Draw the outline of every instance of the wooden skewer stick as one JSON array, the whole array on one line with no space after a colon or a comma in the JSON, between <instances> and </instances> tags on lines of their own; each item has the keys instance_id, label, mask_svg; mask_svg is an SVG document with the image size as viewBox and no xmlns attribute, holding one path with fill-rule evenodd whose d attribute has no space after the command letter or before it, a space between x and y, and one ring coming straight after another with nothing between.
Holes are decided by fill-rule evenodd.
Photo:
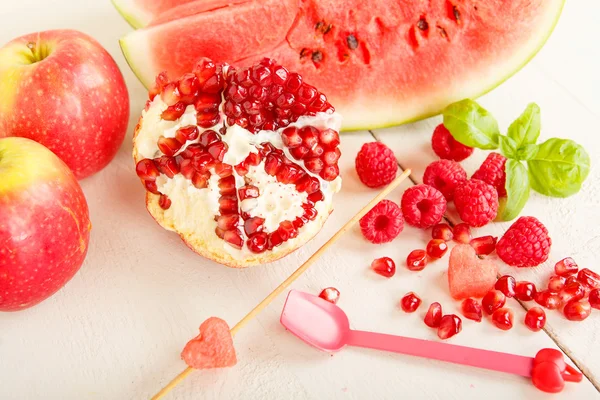
<instances>
[{"instance_id":1,"label":"wooden skewer stick","mask_svg":"<svg viewBox=\"0 0 600 400\"><path fill-rule=\"evenodd\" d=\"M410 175L411 170L407 169L402 174L397 177L383 190L365 206L322 246L303 264L295 271L244 317L230 330L232 337L238 332L251 320L255 317L275 299L279 295L285 290L311 266L321 255L378 203L382 200L404 180ZM195 369L187 367L162 389L157 394L153 396L151 400L159 400L188 376Z\"/></svg>"}]
</instances>

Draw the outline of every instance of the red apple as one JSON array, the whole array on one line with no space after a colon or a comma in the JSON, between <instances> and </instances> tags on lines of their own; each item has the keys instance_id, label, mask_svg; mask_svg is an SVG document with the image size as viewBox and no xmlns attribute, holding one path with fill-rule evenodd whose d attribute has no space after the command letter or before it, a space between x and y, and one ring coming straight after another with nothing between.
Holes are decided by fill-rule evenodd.
<instances>
[{"instance_id":1,"label":"red apple","mask_svg":"<svg viewBox=\"0 0 600 400\"><path fill-rule=\"evenodd\" d=\"M49 297L67 283L80 268L86 256L91 226L85 197L73 173L57 156L40 144L25 138L10 137L0 139L0 311L16 311L30 307Z\"/></svg>"},{"instance_id":2,"label":"red apple","mask_svg":"<svg viewBox=\"0 0 600 400\"><path fill-rule=\"evenodd\" d=\"M88 35L72 30L55 30L30 34L13 40L0 49L0 136L16 136L30 138L49 148L65 162L79 179L92 175L106 166L114 157L123 141L127 128L129 116L129 99L127 89L121 73L114 61L104 48Z\"/></svg>"}]
</instances>

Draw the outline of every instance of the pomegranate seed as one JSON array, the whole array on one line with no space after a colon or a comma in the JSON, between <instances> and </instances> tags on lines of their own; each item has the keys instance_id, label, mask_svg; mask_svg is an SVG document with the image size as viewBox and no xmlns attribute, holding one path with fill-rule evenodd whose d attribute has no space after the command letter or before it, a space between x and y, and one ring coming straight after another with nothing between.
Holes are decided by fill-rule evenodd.
<instances>
[{"instance_id":1,"label":"pomegranate seed","mask_svg":"<svg viewBox=\"0 0 600 400\"><path fill-rule=\"evenodd\" d=\"M318 201L322 201L324 198L324 196L322 192L320 190L309 195L307 198L308 203L312 204L316 204Z\"/></svg>"},{"instance_id":2,"label":"pomegranate seed","mask_svg":"<svg viewBox=\"0 0 600 400\"><path fill-rule=\"evenodd\" d=\"M479 322L482 320L482 308L480 304L476 299L468 298L463 301L461 305L461 309L462 313L465 318Z\"/></svg>"},{"instance_id":3,"label":"pomegranate seed","mask_svg":"<svg viewBox=\"0 0 600 400\"><path fill-rule=\"evenodd\" d=\"M161 194L159 198L159 205L163 210L169 209L172 203L170 199L169 199L167 195Z\"/></svg>"},{"instance_id":4,"label":"pomegranate seed","mask_svg":"<svg viewBox=\"0 0 600 400\"><path fill-rule=\"evenodd\" d=\"M524 301L529 301L533 300L534 296L537 291L535 286L533 283L525 281L518 281L515 287L515 296L514 296L517 300Z\"/></svg>"},{"instance_id":5,"label":"pomegranate seed","mask_svg":"<svg viewBox=\"0 0 600 400\"><path fill-rule=\"evenodd\" d=\"M586 293L585 287L581 283L577 281L573 281L566 284L563 288L559 293L559 298L563 304L571 300L578 300L584 298Z\"/></svg>"},{"instance_id":6,"label":"pomegranate seed","mask_svg":"<svg viewBox=\"0 0 600 400\"><path fill-rule=\"evenodd\" d=\"M282 223L281 221L279 228L276 230L278 231L281 238L284 242L290 239L297 237L298 233L297 229L294 227L292 222L290 221L283 221Z\"/></svg>"},{"instance_id":7,"label":"pomegranate seed","mask_svg":"<svg viewBox=\"0 0 600 400\"><path fill-rule=\"evenodd\" d=\"M153 100L156 95L158 95L169 82L169 80L166 71L163 71L157 75L154 85L152 87L149 92L149 96L150 100Z\"/></svg>"},{"instance_id":8,"label":"pomegranate seed","mask_svg":"<svg viewBox=\"0 0 600 400\"><path fill-rule=\"evenodd\" d=\"M165 85L162 90L161 97L162 101L168 106L172 106L179 102L180 97L177 86L175 83L172 82Z\"/></svg>"},{"instance_id":9,"label":"pomegranate seed","mask_svg":"<svg viewBox=\"0 0 600 400\"><path fill-rule=\"evenodd\" d=\"M185 103L181 102L179 102L174 105L170 106L162 112L161 117L164 120L170 121L174 121L178 119L184 114L186 107Z\"/></svg>"},{"instance_id":10,"label":"pomegranate seed","mask_svg":"<svg viewBox=\"0 0 600 400\"><path fill-rule=\"evenodd\" d=\"M258 198L259 196L259 189L255 186L251 185L247 185L238 189L239 199L242 201L249 198Z\"/></svg>"},{"instance_id":11,"label":"pomegranate seed","mask_svg":"<svg viewBox=\"0 0 600 400\"><path fill-rule=\"evenodd\" d=\"M295 183L296 189L300 192L305 192L309 194L315 193L315 192L319 191L320 183L318 179L307 174L301 178Z\"/></svg>"},{"instance_id":12,"label":"pomegranate seed","mask_svg":"<svg viewBox=\"0 0 600 400\"><path fill-rule=\"evenodd\" d=\"M407 257L406 263L409 270L414 271L420 271L424 269L427 264L427 255L426 251L421 249L411 251Z\"/></svg>"},{"instance_id":13,"label":"pomegranate seed","mask_svg":"<svg viewBox=\"0 0 600 400\"><path fill-rule=\"evenodd\" d=\"M325 129L319 133L319 140L321 144L327 148L332 149L338 146L340 143L339 133L332 129Z\"/></svg>"},{"instance_id":14,"label":"pomegranate seed","mask_svg":"<svg viewBox=\"0 0 600 400\"><path fill-rule=\"evenodd\" d=\"M257 166L260 164L261 160L261 155L258 153L252 153L251 151L244 161L247 165L252 166Z\"/></svg>"},{"instance_id":15,"label":"pomegranate seed","mask_svg":"<svg viewBox=\"0 0 600 400\"><path fill-rule=\"evenodd\" d=\"M577 273L578 269L578 266L574 260L570 257L566 257L555 264L555 271L557 275L562 276L568 276Z\"/></svg>"},{"instance_id":16,"label":"pomegranate seed","mask_svg":"<svg viewBox=\"0 0 600 400\"><path fill-rule=\"evenodd\" d=\"M395 263L391 258L387 257L383 257L374 260L371 265L372 269L378 274L388 278L394 276L396 269Z\"/></svg>"},{"instance_id":17,"label":"pomegranate seed","mask_svg":"<svg viewBox=\"0 0 600 400\"><path fill-rule=\"evenodd\" d=\"M257 217L251 217L244 222L244 230L248 236L250 236L257 232L258 232L262 231L264 220L263 218Z\"/></svg>"},{"instance_id":18,"label":"pomegranate seed","mask_svg":"<svg viewBox=\"0 0 600 400\"><path fill-rule=\"evenodd\" d=\"M226 231L223 230L217 227L216 229L215 227L215 234L221 239L223 239Z\"/></svg>"},{"instance_id":19,"label":"pomegranate seed","mask_svg":"<svg viewBox=\"0 0 600 400\"><path fill-rule=\"evenodd\" d=\"M206 152L202 152L202 153L195 155L192 160L192 165L196 171L201 172L205 172L207 171L216 164L214 159L210 154Z\"/></svg>"},{"instance_id":20,"label":"pomegranate seed","mask_svg":"<svg viewBox=\"0 0 600 400\"><path fill-rule=\"evenodd\" d=\"M562 303L561 299L557 293L549 290L545 290L543 291L539 291L534 294L534 300L539 304L544 307L548 309L556 309L560 307Z\"/></svg>"},{"instance_id":21,"label":"pomegranate seed","mask_svg":"<svg viewBox=\"0 0 600 400\"><path fill-rule=\"evenodd\" d=\"M307 147L303 146L299 146L289 150L291 155L295 158L293 159L299 160L303 159L307 156L310 151Z\"/></svg>"},{"instance_id":22,"label":"pomegranate seed","mask_svg":"<svg viewBox=\"0 0 600 400\"><path fill-rule=\"evenodd\" d=\"M189 73L185 73L180 79L178 84L178 88L179 92L182 96L183 99L192 99L197 93L200 87L198 79L195 74Z\"/></svg>"},{"instance_id":23,"label":"pomegranate seed","mask_svg":"<svg viewBox=\"0 0 600 400\"><path fill-rule=\"evenodd\" d=\"M228 230L230 231L225 231L223 239L225 241L235 248L241 249L243 245L243 240L238 232L233 230Z\"/></svg>"},{"instance_id":24,"label":"pomegranate seed","mask_svg":"<svg viewBox=\"0 0 600 400\"><path fill-rule=\"evenodd\" d=\"M453 233L452 229L448 224L444 223L440 223L440 224L435 225L432 230L432 238L435 239L440 239L446 241L451 241L453 237Z\"/></svg>"},{"instance_id":25,"label":"pomegranate seed","mask_svg":"<svg viewBox=\"0 0 600 400\"><path fill-rule=\"evenodd\" d=\"M294 183L300 179L305 173L298 165L292 164L286 164L281 167L277 173L276 177L279 182L283 184L289 184Z\"/></svg>"},{"instance_id":26,"label":"pomegranate seed","mask_svg":"<svg viewBox=\"0 0 600 400\"><path fill-rule=\"evenodd\" d=\"M458 316L454 314L445 315L441 318L437 333L439 338L443 340L448 339L461 332L462 328L462 320Z\"/></svg>"},{"instance_id":27,"label":"pomegranate seed","mask_svg":"<svg viewBox=\"0 0 600 400\"><path fill-rule=\"evenodd\" d=\"M223 163L217 163L215 167L215 173L221 177L223 178L227 177L232 176L233 172L233 169L231 165Z\"/></svg>"},{"instance_id":28,"label":"pomegranate seed","mask_svg":"<svg viewBox=\"0 0 600 400\"><path fill-rule=\"evenodd\" d=\"M427 245L426 249L427 255L433 258L441 258L446 253L448 249L448 245L444 240L438 239L431 239Z\"/></svg>"},{"instance_id":29,"label":"pomegranate seed","mask_svg":"<svg viewBox=\"0 0 600 400\"><path fill-rule=\"evenodd\" d=\"M238 210L237 205L237 197L235 196L221 196L219 200L219 209L221 214L237 214Z\"/></svg>"},{"instance_id":30,"label":"pomegranate seed","mask_svg":"<svg viewBox=\"0 0 600 400\"><path fill-rule=\"evenodd\" d=\"M593 289L589 294L589 300L591 307L595 308L596 309L600 309L600 289Z\"/></svg>"},{"instance_id":31,"label":"pomegranate seed","mask_svg":"<svg viewBox=\"0 0 600 400\"><path fill-rule=\"evenodd\" d=\"M290 148L294 148L299 146L304 142L300 136L297 128L293 127L285 128L281 134L284 145Z\"/></svg>"},{"instance_id":32,"label":"pomegranate seed","mask_svg":"<svg viewBox=\"0 0 600 400\"><path fill-rule=\"evenodd\" d=\"M273 249L275 247L280 245L283 241L280 235L278 230L274 232L273 232L269 235L268 246L269 249Z\"/></svg>"},{"instance_id":33,"label":"pomegranate seed","mask_svg":"<svg viewBox=\"0 0 600 400\"><path fill-rule=\"evenodd\" d=\"M268 235L264 232L257 232L251 235L247 241L247 245L250 251L254 253L261 253L267 250L268 244Z\"/></svg>"},{"instance_id":34,"label":"pomegranate seed","mask_svg":"<svg viewBox=\"0 0 600 400\"><path fill-rule=\"evenodd\" d=\"M535 332L539 331L545 327L546 321L546 316L545 311L541 308L536 306L529 309L525 316L524 323L530 330Z\"/></svg>"},{"instance_id":35,"label":"pomegranate seed","mask_svg":"<svg viewBox=\"0 0 600 400\"><path fill-rule=\"evenodd\" d=\"M324 289L323 289L319 295L319 297L334 304L336 304L339 299L340 295L340 294L339 290L333 287L329 287Z\"/></svg>"},{"instance_id":36,"label":"pomegranate seed","mask_svg":"<svg viewBox=\"0 0 600 400\"><path fill-rule=\"evenodd\" d=\"M182 145L176 138L166 138L162 136L158 138L158 147L161 152L167 156L172 156L176 153L181 149Z\"/></svg>"},{"instance_id":37,"label":"pomegranate seed","mask_svg":"<svg viewBox=\"0 0 600 400\"><path fill-rule=\"evenodd\" d=\"M453 239L458 242L466 244L470 243L471 239L471 229L469 225L464 223L461 223L454 226L453 233Z\"/></svg>"},{"instance_id":38,"label":"pomegranate seed","mask_svg":"<svg viewBox=\"0 0 600 400\"><path fill-rule=\"evenodd\" d=\"M600 275L594 272L587 268L583 268L585 269L580 270L577 276L578 281L584 285L591 289L600 288Z\"/></svg>"},{"instance_id":39,"label":"pomegranate seed","mask_svg":"<svg viewBox=\"0 0 600 400\"><path fill-rule=\"evenodd\" d=\"M313 157L315 158L310 158L305 160L304 163L307 169L311 172L315 173L319 173L323 169L325 165L322 159L317 157Z\"/></svg>"},{"instance_id":40,"label":"pomegranate seed","mask_svg":"<svg viewBox=\"0 0 600 400\"><path fill-rule=\"evenodd\" d=\"M218 184L219 188L219 193L222 195L228 196L235 195L236 193L236 187L235 176L231 175L220 179Z\"/></svg>"},{"instance_id":41,"label":"pomegranate seed","mask_svg":"<svg viewBox=\"0 0 600 400\"><path fill-rule=\"evenodd\" d=\"M199 84L203 84L211 77L216 73L216 67L215 63L211 60L207 58L203 57L196 64L193 69L193 73L197 76L199 80Z\"/></svg>"},{"instance_id":42,"label":"pomegranate seed","mask_svg":"<svg viewBox=\"0 0 600 400\"><path fill-rule=\"evenodd\" d=\"M283 163L281 158L274 154L270 154L266 156L265 163L265 171L271 176L276 176L276 175L279 171Z\"/></svg>"},{"instance_id":43,"label":"pomegranate seed","mask_svg":"<svg viewBox=\"0 0 600 400\"><path fill-rule=\"evenodd\" d=\"M193 186L199 189L202 189L208 187L208 179L210 178L210 174L206 172L196 172L193 176L192 178L192 182Z\"/></svg>"},{"instance_id":44,"label":"pomegranate seed","mask_svg":"<svg viewBox=\"0 0 600 400\"><path fill-rule=\"evenodd\" d=\"M227 152L228 148L227 144L223 142L219 141L214 143L209 146L208 146L207 150L214 159L218 161L222 161L226 152Z\"/></svg>"},{"instance_id":45,"label":"pomegranate seed","mask_svg":"<svg viewBox=\"0 0 600 400\"><path fill-rule=\"evenodd\" d=\"M199 144L203 147L205 148L213 144L221 141L219 134L213 130L208 129L210 130L205 130L200 136Z\"/></svg>"},{"instance_id":46,"label":"pomegranate seed","mask_svg":"<svg viewBox=\"0 0 600 400\"><path fill-rule=\"evenodd\" d=\"M303 217L310 221L314 220L317 216L318 214L315 208L313 207L304 207L303 205L304 211Z\"/></svg>"},{"instance_id":47,"label":"pomegranate seed","mask_svg":"<svg viewBox=\"0 0 600 400\"><path fill-rule=\"evenodd\" d=\"M196 117L196 123L201 127L205 128L209 128L213 127L219 123L220 121L220 115L218 111L213 111L215 112L198 113Z\"/></svg>"},{"instance_id":48,"label":"pomegranate seed","mask_svg":"<svg viewBox=\"0 0 600 400\"><path fill-rule=\"evenodd\" d=\"M439 327L442 316L442 308L439 302L435 302L430 305L428 310L424 319L425 324L430 327L434 328Z\"/></svg>"},{"instance_id":49,"label":"pomegranate seed","mask_svg":"<svg viewBox=\"0 0 600 400\"><path fill-rule=\"evenodd\" d=\"M336 165L326 165L321 171L319 175L320 175L320 177L326 181L332 181L338 177L339 175L339 167Z\"/></svg>"},{"instance_id":50,"label":"pomegranate seed","mask_svg":"<svg viewBox=\"0 0 600 400\"><path fill-rule=\"evenodd\" d=\"M566 318L571 321L582 321L586 319L591 313L591 307L590 303L586 300L581 299L581 300L574 299L567 302L564 308L563 312Z\"/></svg>"},{"instance_id":51,"label":"pomegranate seed","mask_svg":"<svg viewBox=\"0 0 600 400\"><path fill-rule=\"evenodd\" d=\"M195 101L194 106L196 110L199 114L210 114L210 117L208 119L215 117L215 113L217 113L219 105L221 101L220 95L216 94L201 93L197 97Z\"/></svg>"},{"instance_id":52,"label":"pomegranate seed","mask_svg":"<svg viewBox=\"0 0 600 400\"><path fill-rule=\"evenodd\" d=\"M245 162L241 162L241 163L235 166L234 167L234 168L238 175L243 176L245 176L249 171L248 167L246 166Z\"/></svg>"},{"instance_id":53,"label":"pomegranate seed","mask_svg":"<svg viewBox=\"0 0 600 400\"><path fill-rule=\"evenodd\" d=\"M324 147L322 145L318 144L317 144L310 150L309 157L322 157L325 151Z\"/></svg>"},{"instance_id":54,"label":"pomegranate seed","mask_svg":"<svg viewBox=\"0 0 600 400\"><path fill-rule=\"evenodd\" d=\"M492 321L496 327L502 330L510 330L513 326L513 313L510 309L506 308L502 308L495 310L492 316Z\"/></svg>"},{"instance_id":55,"label":"pomegranate seed","mask_svg":"<svg viewBox=\"0 0 600 400\"><path fill-rule=\"evenodd\" d=\"M482 306L484 311L489 315L493 314L496 310L504 306L506 302L506 296L502 292L498 290L492 289L483 297L482 302Z\"/></svg>"},{"instance_id":56,"label":"pomegranate seed","mask_svg":"<svg viewBox=\"0 0 600 400\"><path fill-rule=\"evenodd\" d=\"M147 190L148 191L154 194L159 195L160 193L157 188L156 182L152 181L146 181L145 180L144 185Z\"/></svg>"},{"instance_id":57,"label":"pomegranate seed","mask_svg":"<svg viewBox=\"0 0 600 400\"><path fill-rule=\"evenodd\" d=\"M420 305L421 303L421 299L413 292L408 292L401 300L401 307L403 311L407 313L411 313L415 312Z\"/></svg>"},{"instance_id":58,"label":"pomegranate seed","mask_svg":"<svg viewBox=\"0 0 600 400\"><path fill-rule=\"evenodd\" d=\"M511 298L515 296L515 292L516 282L515 278L509 275L505 275L498 279L495 285L495 289L500 290L506 297Z\"/></svg>"},{"instance_id":59,"label":"pomegranate seed","mask_svg":"<svg viewBox=\"0 0 600 400\"><path fill-rule=\"evenodd\" d=\"M187 179L191 180L196 171L192 164L192 160L188 159L183 159L180 164L180 173Z\"/></svg>"},{"instance_id":60,"label":"pomegranate seed","mask_svg":"<svg viewBox=\"0 0 600 400\"><path fill-rule=\"evenodd\" d=\"M565 286L566 278L562 276L558 276L556 275L550 277L547 285L548 289L554 292L558 292Z\"/></svg>"},{"instance_id":61,"label":"pomegranate seed","mask_svg":"<svg viewBox=\"0 0 600 400\"><path fill-rule=\"evenodd\" d=\"M569 276L566 278L565 285L566 286L570 284L576 282L580 282L577 279L577 274L576 274Z\"/></svg>"},{"instance_id":62,"label":"pomegranate seed","mask_svg":"<svg viewBox=\"0 0 600 400\"><path fill-rule=\"evenodd\" d=\"M161 156L155 160L155 164L160 173L165 174L168 178L172 178L179 173L179 167L175 158L166 156Z\"/></svg>"},{"instance_id":63,"label":"pomegranate seed","mask_svg":"<svg viewBox=\"0 0 600 400\"><path fill-rule=\"evenodd\" d=\"M150 181L155 181L160 174L154 162L150 159L141 159L136 165L136 173L141 180Z\"/></svg>"},{"instance_id":64,"label":"pomegranate seed","mask_svg":"<svg viewBox=\"0 0 600 400\"><path fill-rule=\"evenodd\" d=\"M325 164L328 165L334 165L337 163L341 156L341 152L340 150L336 148L335 150L327 151L323 154L322 158Z\"/></svg>"},{"instance_id":65,"label":"pomegranate seed","mask_svg":"<svg viewBox=\"0 0 600 400\"><path fill-rule=\"evenodd\" d=\"M176 132L176 138L180 143L184 143L190 140L194 140L198 138L199 132L197 126L193 125L183 127L179 128Z\"/></svg>"},{"instance_id":66,"label":"pomegranate seed","mask_svg":"<svg viewBox=\"0 0 600 400\"><path fill-rule=\"evenodd\" d=\"M218 217L217 222L217 226L221 229L226 231L229 230L235 229L239 223L239 216L236 214L230 214L226 215L222 215Z\"/></svg>"},{"instance_id":67,"label":"pomegranate seed","mask_svg":"<svg viewBox=\"0 0 600 400\"><path fill-rule=\"evenodd\" d=\"M475 249L477 255L488 255L492 253L495 249L496 244L497 240L497 237L489 236L482 236L484 237L475 238L470 241L470 245Z\"/></svg>"}]
</instances>

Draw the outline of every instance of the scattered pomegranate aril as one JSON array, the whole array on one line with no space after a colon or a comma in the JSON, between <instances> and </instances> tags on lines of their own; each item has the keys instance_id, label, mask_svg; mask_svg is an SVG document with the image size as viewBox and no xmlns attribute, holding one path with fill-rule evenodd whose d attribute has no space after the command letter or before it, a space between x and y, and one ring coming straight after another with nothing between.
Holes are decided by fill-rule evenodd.
<instances>
[{"instance_id":1,"label":"scattered pomegranate aril","mask_svg":"<svg viewBox=\"0 0 600 400\"><path fill-rule=\"evenodd\" d=\"M561 290L558 295L562 303L564 304L571 300L578 300L584 298L586 294L586 290L584 286L578 281L572 281L566 284Z\"/></svg>"},{"instance_id":2,"label":"scattered pomegranate aril","mask_svg":"<svg viewBox=\"0 0 600 400\"><path fill-rule=\"evenodd\" d=\"M563 310L563 313L568 320L573 321L582 321L586 319L591 313L591 305L588 301L583 299L578 300L574 299L567 302Z\"/></svg>"},{"instance_id":3,"label":"scattered pomegranate aril","mask_svg":"<svg viewBox=\"0 0 600 400\"><path fill-rule=\"evenodd\" d=\"M442 223L435 225L432 229L432 238L435 239L440 239L446 241L451 241L453 238L453 233L452 229L448 224L444 223Z\"/></svg>"},{"instance_id":4,"label":"scattered pomegranate aril","mask_svg":"<svg viewBox=\"0 0 600 400\"><path fill-rule=\"evenodd\" d=\"M446 253L448 249L448 245L444 240L440 239L432 239L427 243L426 251L428 256L434 258L441 258Z\"/></svg>"},{"instance_id":5,"label":"scattered pomegranate aril","mask_svg":"<svg viewBox=\"0 0 600 400\"><path fill-rule=\"evenodd\" d=\"M461 304L461 312L465 318L479 322L482 320L482 308L480 303L476 300L471 298L466 298Z\"/></svg>"},{"instance_id":6,"label":"scattered pomegranate aril","mask_svg":"<svg viewBox=\"0 0 600 400\"><path fill-rule=\"evenodd\" d=\"M524 322L528 329L535 332L539 331L545 327L546 321L546 316L545 311L541 308L536 306L528 310L525 316Z\"/></svg>"},{"instance_id":7,"label":"scattered pomegranate aril","mask_svg":"<svg viewBox=\"0 0 600 400\"><path fill-rule=\"evenodd\" d=\"M493 314L496 310L504 306L506 302L506 297L500 290L492 289L483 297L482 302L482 307L485 312L489 315Z\"/></svg>"},{"instance_id":8,"label":"scattered pomegranate aril","mask_svg":"<svg viewBox=\"0 0 600 400\"><path fill-rule=\"evenodd\" d=\"M251 235L247 241L247 245L250 251L254 253L261 253L267 250L268 244L268 234L264 232L257 232Z\"/></svg>"},{"instance_id":9,"label":"scattered pomegranate aril","mask_svg":"<svg viewBox=\"0 0 600 400\"><path fill-rule=\"evenodd\" d=\"M461 223L454 226L453 231L453 237L454 241L465 244L469 244L471 240L471 229L469 225L465 223Z\"/></svg>"},{"instance_id":10,"label":"scattered pomegranate aril","mask_svg":"<svg viewBox=\"0 0 600 400\"><path fill-rule=\"evenodd\" d=\"M600 309L600 289L595 289L589 292L589 302L592 308L599 309Z\"/></svg>"},{"instance_id":11,"label":"scattered pomegranate aril","mask_svg":"<svg viewBox=\"0 0 600 400\"><path fill-rule=\"evenodd\" d=\"M567 257L555 263L555 271L557 275L562 276L568 276L577 273L578 269L578 266L572 257Z\"/></svg>"},{"instance_id":12,"label":"scattered pomegranate aril","mask_svg":"<svg viewBox=\"0 0 600 400\"><path fill-rule=\"evenodd\" d=\"M371 265L372 269L377 273L382 276L389 278L393 276L396 271L396 267L394 262L391 258L387 257L383 257L374 260Z\"/></svg>"},{"instance_id":13,"label":"scattered pomegranate aril","mask_svg":"<svg viewBox=\"0 0 600 400\"><path fill-rule=\"evenodd\" d=\"M430 305L426 314L424 318L424 323L428 326L434 328L439 327L442 316L442 308L440 303L435 302Z\"/></svg>"},{"instance_id":14,"label":"scattered pomegranate aril","mask_svg":"<svg viewBox=\"0 0 600 400\"><path fill-rule=\"evenodd\" d=\"M495 310L492 316L492 321L496 327L502 330L510 330L513 326L513 313L510 309L506 308L502 308Z\"/></svg>"},{"instance_id":15,"label":"scattered pomegranate aril","mask_svg":"<svg viewBox=\"0 0 600 400\"><path fill-rule=\"evenodd\" d=\"M414 292L408 292L401 300L401 307L403 311L407 313L411 313L415 312L420 305L422 301L421 300Z\"/></svg>"},{"instance_id":16,"label":"scattered pomegranate aril","mask_svg":"<svg viewBox=\"0 0 600 400\"><path fill-rule=\"evenodd\" d=\"M169 156L173 156L181 149L182 145L176 138L167 138L160 136L157 143L159 149L164 155Z\"/></svg>"},{"instance_id":17,"label":"scattered pomegranate aril","mask_svg":"<svg viewBox=\"0 0 600 400\"><path fill-rule=\"evenodd\" d=\"M170 199L169 199L167 195L161 194L159 198L159 205L163 210L169 209L172 203Z\"/></svg>"},{"instance_id":18,"label":"scattered pomegranate aril","mask_svg":"<svg viewBox=\"0 0 600 400\"><path fill-rule=\"evenodd\" d=\"M462 320L457 315L453 314L448 314L450 315L445 315L441 318L437 334L440 339L445 340L450 338L461 332L462 328Z\"/></svg>"},{"instance_id":19,"label":"scattered pomegranate aril","mask_svg":"<svg viewBox=\"0 0 600 400\"><path fill-rule=\"evenodd\" d=\"M230 244L231 245L236 248L241 249L243 245L243 240L239 233L235 230L228 230L230 231L225 231L223 238L223 240Z\"/></svg>"},{"instance_id":20,"label":"scattered pomegranate aril","mask_svg":"<svg viewBox=\"0 0 600 400\"><path fill-rule=\"evenodd\" d=\"M484 255L488 255L492 253L495 249L497 240L497 237L489 236L485 236L481 237L475 238L470 241L470 245L475 249L477 255L481 256Z\"/></svg>"},{"instance_id":21,"label":"scattered pomegranate aril","mask_svg":"<svg viewBox=\"0 0 600 400\"><path fill-rule=\"evenodd\" d=\"M509 275L505 275L498 279L495 285L495 289L500 290L507 298L511 298L515 296L515 292L516 282L515 278Z\"/></svg>"},{"instance_id":22,"label":"scattered pomegranate aril","mask_svg":"<svg viewBox=\"0 0 600 400\"><path fill-rule=\"evenodd\" d=\"M427 255L426 251L421 249L411 251L407 257L406 264L408 269L412 271L420 271L424 269L428 262Z\"/></svg>"},{"instance_id":23,"label":"scattered pomegranate aril","mask_svg":"<svg viewBox=\"0 0 600 400\"><path fill-rule=\"evenodd\" d=\"M550 277L548 283L547 288L552 291L555 292L559 292L565 286L566 278L562 276L555 275Z\"/></svg>"},{"instance_id":24,"label":"scattered pomegranate aril","mask_svg":"<svg viewBox=\"0 0 600 400\"><path fill-rule=\"evenodd\" d=\"M579 270L577 277L578 281L580 282L589 289L600 288L600 275L594 272L587 268Z\"/></svg>"},{"instance_id":25,"label":"scattered pomegranate aril","mask_svg":"<svg viewBox=\"0 0 600 400\"><path fill-rule=\"evenodd\" d=\"M141 159L136 165L136 173L138 177L145 181L155 181L160 174L153 160L149 159Z\"/></svg>"},{"instance_id":26,"label":"scattered pomegranate aril","mask_svg":"<svg viewBox=\"0 0 600 400\"><path fill-rule=\"evenodd\" d=\"M525 281L518 281L515 287L515 296L514 296L517 300L524 301L529 301L533 300L534 296L537 291L535 286L533 283Z\"/></svg>"},{"instance_id":27,"label":"scattered pomegranate aril","mask_svg":"<svg viewBox=\"0 0 600 400\"><path fill-rule=\"evenodd\" d=\"M170 106L162 112L161 117L164 120L170 121L174 121L178 119L184 114L186 107L185 103L181 102L180 102Z\"/></svg>"},{"instance_id":28,"label":"scattered pomegranate aril","mask_svg":"<svg viewBox=\"0 0 600 400\"><path fill-rule=\"evenodd\" d=\"M560 296L555 292L548 290L539 291L534 294L534 298L535 302L544 307L548 309L556 309L560 307L562 303Z\"/></svg>"},{"instance_id":29,"label":"scattered pomegranate aril","mask_svg":"<svg viewBox=\"0 0 600 400\"><path fill-rule=\"evenodd\" d=\"M334 304L336 304L339 299L340 295L340 294L339 290L333 287L329 287L324 289L320 292L319 297Z\"/></svg>"}]
</instances>

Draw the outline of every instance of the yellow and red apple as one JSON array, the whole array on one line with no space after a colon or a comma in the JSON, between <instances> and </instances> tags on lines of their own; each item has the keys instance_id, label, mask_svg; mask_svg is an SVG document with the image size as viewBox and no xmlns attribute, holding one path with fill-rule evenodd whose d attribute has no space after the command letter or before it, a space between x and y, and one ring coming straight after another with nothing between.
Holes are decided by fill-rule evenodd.
<instances>
[{"instance_id":1,"label":"yellow and red apple","mask_svg":"<svg viewBox=\"0 0 600 400\"><path fill-rule=\"evenodd\" d=\"M50 149L68 165L79 180L100 171L113 159L124 139L129 117L129 97L121 72L108 52L91 37L73 30L53 30L26 35L13 40L0 49L0 136L17 136L33 139Z\"/></svg>"},{"instance_id":2,"label":"yellow and red apple","mask_svg":"<svg viewBox=\"0 0 600 400\"><path fill-rule=\"evenodd\" d=\"M76 274L83 262L87 252L91 227L86 200L74 174L57 156L40 144L25 138L10 137L0 139L0 311L16 311L30 307L46 299L66 284Z\"/></svg>"}]
</instances>

